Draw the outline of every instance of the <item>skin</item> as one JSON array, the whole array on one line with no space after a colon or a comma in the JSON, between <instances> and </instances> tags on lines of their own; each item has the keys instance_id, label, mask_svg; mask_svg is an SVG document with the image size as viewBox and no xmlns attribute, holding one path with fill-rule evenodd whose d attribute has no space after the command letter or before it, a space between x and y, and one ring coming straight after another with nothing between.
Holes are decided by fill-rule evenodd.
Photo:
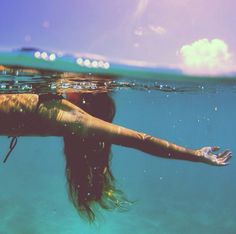
<instances>
[{"instance_id":1,"label":"skin","mask_svg":"<svg viewBox=\"0 0 236 234\"><path fill-rule=\"evenodd\" d=\"M111 143L137 149L155 156L172 159L178 159L197 162L201 162L213 165L220 166L228 165L228 161L233 154L228 150L222 152L217 154L219 147L204 147L196 150L183 147L155 137L110 123L94 117L90 115L81 109L65 99L59 100L54 100L46 101L38 105L39 96L35 94L5 94L0 96L0 135L19 136L56 136L75 135L86 138L93 138L99 140L107 141Z\"/></svg>"}]
</instances>

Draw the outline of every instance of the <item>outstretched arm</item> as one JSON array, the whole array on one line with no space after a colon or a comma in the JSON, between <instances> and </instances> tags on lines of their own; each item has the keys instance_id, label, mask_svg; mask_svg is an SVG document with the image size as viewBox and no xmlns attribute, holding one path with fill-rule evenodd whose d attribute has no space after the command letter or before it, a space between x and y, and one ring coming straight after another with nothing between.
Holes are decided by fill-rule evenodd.
<instances>
[{"instance_id":1,"label":"outstretched arm","mask_svg":"<svg viewBox=\"0 0 236 234\"><path fill-rule=\"evenodd\" d=\"M115 144L134 148L153 155L165 158L174 159L178 159L190 161L201 162L207 163L213 165L223 166L228 164L227 161L231 158L232 154L231 152L227 150L223 152L218 154L214 154L214 152L219 150L219 147L204 147L200 149L196 150L186 148L155 137L119 126L109 123L93 117L89 117L89 121L87 121L85 133L89 136L97 136L103 138L109 141L113 144Z\"/></svg>"},{"instance_id":2,"label":"outstretched arm","mask_svg":"<svg viewBox=\"0 0 236 234\"><path fill-rule=\"evenodd\" d=\"M214 152L220 149L217 147L206 147L196 150L189 149L149 135L135 131L101 120L90 115L66 100L61 100L57 108L50 103L45 103L40 106L39 113L47 118L50 116L54 122L54 119L69 133L81 136L82 137L91 137L111 142L111 143L128 147L131 147L156 156L173 159L177 159L207 163L213 165L223 166L228 164L227 162L231 157L231 151L226 151L218 154L214 154ZM52 114L57 110L56 115Z\"/></svg>"},{"instance_id":3,"label":"outstretched arm","mask_svg":"<svg viewBox=\"0 0 236 234\"><path fill-rule=\"evenodd\" d=\"M175 159L179 159L191 161L209 163L207 164L222 166L227 165L227 161L233 156L229 150L218 154L214 154L214 152L220 149L217 147L206 147L196 150L189 149L176 145L164 140L142 133L103 121L90 115L78 107L66 100L54 100L38 103L38 95L34 94L7 94L5 95L0 95L0 135L21 136L28 135L63 136L67 134L71 134L83 137L91 137L110 142L110 143L134 148L153 155L166 158Z\"/></svg>"}]
</instances>

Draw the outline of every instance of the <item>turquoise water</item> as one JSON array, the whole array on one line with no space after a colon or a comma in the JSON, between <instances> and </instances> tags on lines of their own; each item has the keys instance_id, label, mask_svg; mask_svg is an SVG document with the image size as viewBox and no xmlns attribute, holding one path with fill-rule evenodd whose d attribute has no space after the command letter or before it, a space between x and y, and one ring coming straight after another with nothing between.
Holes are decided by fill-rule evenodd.
<instances>
[{"instance_id":1,"label":"turquoise water","mask_svg":"<svg viewBox=\"0 0 236 234\"><path fill-rule=\"evenodd\" d=\"M101 211L95 224L90 225L80 218L69 201L67 195L64 172L63 139L56 137L19 137L17 145L6 164L0 165L0 182L1 186L0 201L0 234L38 234L55 233L60 234L89 233L116 234L120 233L153 234L193 234L197 233L218 234L236 234L236 188L235 159L231 159L231 165L224 167L217 167L196 163L170 160L154 157L139 151L118 146L113 146L112 170L116 178L117 186L123 190L129 199L137 201L127 212L110 211ZM218 145L223 149L230 149L236 153L235 138L236 127L235 122L236 117L235 104L236 93L234 84L214 83L205 84L178 83L178 87L173 83L169 82L165 89L159 87L164 82L148 83L131 83L125 78L112 84L113 89L111 95L116 105L116 114L114 123L153 135L190 148ZM9 139L4 136L0 138L1 156L3 158L8 149Z\"/></svg>"}]
</instances>

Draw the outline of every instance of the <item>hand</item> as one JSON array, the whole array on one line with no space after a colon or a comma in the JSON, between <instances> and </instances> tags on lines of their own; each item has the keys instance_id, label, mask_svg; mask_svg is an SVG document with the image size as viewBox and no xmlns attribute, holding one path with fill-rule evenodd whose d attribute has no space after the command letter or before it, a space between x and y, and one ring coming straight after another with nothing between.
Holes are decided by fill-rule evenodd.
<instances>
[{"instance_id":1,"label":"hand","mask_svg":"<svg viewBox=\"0 0 236 234\"><path fill-rule=\"evenodd\" d=\"M221 166L225 166L229 164L228 162L232 156L232 152L228 150L226 150L221 153L218 154L212 153L219 150L220 148L216 146L212 147L204 147L198 150L197 151L198 156L203 158L199 160L201 161L212 165Z\"/></svg>"}]
</instances>

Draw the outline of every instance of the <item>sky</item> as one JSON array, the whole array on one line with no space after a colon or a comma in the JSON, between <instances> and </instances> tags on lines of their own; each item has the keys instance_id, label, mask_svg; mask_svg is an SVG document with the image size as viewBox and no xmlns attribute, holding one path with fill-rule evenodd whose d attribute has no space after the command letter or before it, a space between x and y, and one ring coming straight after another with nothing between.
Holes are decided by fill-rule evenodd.
<instances>
[{"instance_id":1,"label":"sky","mask_svg":"<svg viewBox=\"0 0 236 234\"><path fill-rule=\"evenodd\" d=\"M188 72L199 73L218 73L236 70L236 16L235 12L236 6L236 0L127 0L49 0L1 0L0 30L0 49L7 49L23 47L32 47L73 53L80 52L104 55L109 58L127 60L139 60L158 65L181 67Z\"/></svg>"}]
</instances>

